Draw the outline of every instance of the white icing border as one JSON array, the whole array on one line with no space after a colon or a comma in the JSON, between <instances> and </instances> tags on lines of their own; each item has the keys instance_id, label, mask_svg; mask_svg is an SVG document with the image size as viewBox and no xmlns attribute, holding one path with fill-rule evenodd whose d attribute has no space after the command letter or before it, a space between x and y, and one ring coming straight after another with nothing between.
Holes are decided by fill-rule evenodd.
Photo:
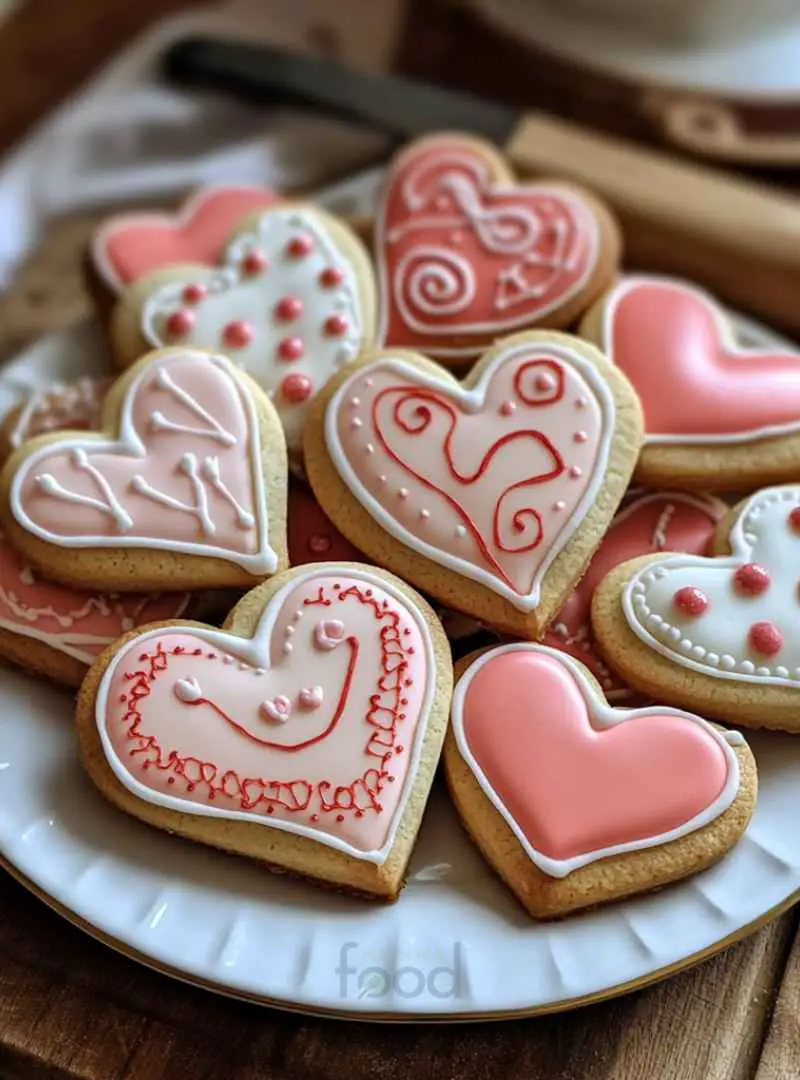
<instances>
[{"instance_id":1,"label":"white icing border","mask_svg":"<svg viewBox=\"0 0 800 1080\"><path fill-rule=\"evenodd\" d=\"M533 328L555 310L564 306L585 287L596 270L600 252L600 228L598 219L590 206L575 192L567 186L529 182L516 183L495 181L492 175L487 175L489 192L507 196L532 189L544 197L556 197L581 210L575 216L579 225L586 225L586 242L589 253L586 271L570 290L548 305L539 309L533 318L530 313L499 319L493 323L454 324L447 326L426 326L424 332L427 336L449 338L468 334L504 336L518 329ZM377 340L379 346L393 347L385 344L391 307L392 285L388 273L388 261L385 255L388 245L386 214L390 192L393 188L396 174L406 165L408 159L424 154L432 143L413 143L390 164L376 211L374 247L378 279L380 316ZM489 163L477 150L471 153L464 145L465 139L441 139L442 148L452 147L451 159L457 163L482 166L486 174L492 173ZM424 351L432 357L472 358L485 347L485 342L480 341L460 346L426 343Z\"/></svg>"},{"instance_id":2,"label":"white icing border","mask_svg":"<svg viewBox=\"0 0 800 1080\"><path fill-rule=\"evenodd\" d=\"M800 668L794 669L794 675L781 676L770 672L728 670L671 649L647 630L637 617L635 597L646 591L644 579L661 571L687 566L694 568L729 569L734 570L749 561L754 545L745 539L745 527L751 512L765 502L791 501L800 506L800 485L783 485L763 489L750 497L733 523L729 536L731 554L727 556L700 556L680 555L662 559L644 566L629 579L622 594L621 602L627 624L634 634L646 645L669 660L706 676L759 685L778 685L800 689Z\"/></svg>"},{"instance_id":3,"label":"white icing border","mask_svg":"<svg viewBox=\"0 0 800 1080\"><path fill-rule=\"evenodd\" d=\"M133 638L126 648L115 655L103 674L95 700L95 720L106 760L120 783L135 796L153 804L175 812L251 823L296 834L337 849L354 858L382 865L390 854L413 787L426 738L428 723L439 681L439 675L428 625L412 600L384 578L347 564L333 562L316 564L308 572L292 578L272 596L263 610L253 638L244 638L235 634L189 626L173 626L152 630ZM270 665L269 648L273 627L288 595L304 584L317 578L338 576L343 580L360 580L387 593L415 624L425 649L426 685L414 738L410 762L385 843L381 848L369 851L358 849L338 837L296 822L270 818L243 811L224 810L156 792L142 784L129 773L117 755L106 729L105 718L109 689L114 673L121 662L133 650L140 650L145 641L165 634L184 633L199 637L210 645L230 653L253 667L268 669Z\"/></svg>"},{"instance_id":4,"label":"white icing border","mask_svg":"<svg viewBox=\"0 0 800 1080\"><path fill-rule=\"evenodd\" d=\"M138 212L115 215L107 219L93 235L90 247L92 264L109 290L118 295L135 282L124 282L115 269L107 252L107 244L110 235L118 230L145 226L181 229L185 227L205 201L216 196L221 191L249 192L263 194L267 199L271 191L258 185L238 184L219 184L202 187L189 196L174 214L162 212ZM242 220L248 215L244 212Z\"/></svg>"},{"instance_id":5,"label":"white icing border","mask_svg":"<svg viewBox=\"0 0 800 1080\"><path fill-rule=\"evenodd\" d=\"M16 520L23 529L47 542L63 548L143 548L218 558L237 565L253 575L273 573L277 569L278 557L269 544L268 512L262 463L259 417L254 401L238 375L235 366L224 356L188 348L180 351L173 350L155 359L142 368L128 388L121 406L118 437L112 440L78 438L49 443L28 457L14 475L9 492L10 507ZM21 503L20 493L27 476L43 458L51 456L56 449L87 448L91 451L142 457L146 457L146 448L133 424L132 415L133 403L142 383L155 369L186 359L214 365L223 371L235 388L245 413L252 454L250 465L253 485L258 551L252 554L240 553L210 544L133 536L87 536L65 537L48 531L30 518Z\"/></svg>"},{"instance_id":6,"label":"white icing border","mask_svg":"<svg viewBox=\"0 0 800 1080\"><path fill-rule=\"evenodd\" d=\"M575 870L601 859L628 852L657 847L703 828L727 810L738 795L740 783L739 763L733 747L744 744L745 740L738 731L721 731L700 717L677 709L660 706L626 709L610 707L602 695L595 690L581 665L568 655L543 645L531 643L514 643L492 649L478 658L466 671L455 687L451 711L453 732L460 755L475 777L484 793L512 830L529 858L543 873L555 878L563 878ZM474 677L487 662L501 655L520 651L548 656L566 668L574 680L587 706L588 719L595 729L609 728L621 723L652 715L680 717L700 726L722 747L728 764L728 775L721 793L713 803L685 824L654 837L622 843L560 860L546 855L532 846L493 788L472 754L465 735L463 723L463 706L467 691Z\"/></svg>"},{"instance_id":7,"label":"white icing border","mask_svg":"<svg viewBox=\"0 0 800 1080\"><path fill-rule=\"evenodd\" d=\"M740 344L730 317L709 292L681 279L655 275L638 274L624 276L609 293L603 305L601 349L612 363L616 363L614 356L612 328L617 309L624 296L642 285L657 285L692 294L707 306L716 324L722 346L727 355L734 359L748 359L760 356L767 350L776 355L794 359L798 362L798 381L800 385L800 353L788 348L769 344L745 347ZM645 432L644 445L742 445L773 436L790 434L800 430L800 421L792 423L765 426L745 432L725 434L674 434Z\"/></svg>"},{"instance_id":8,"label":"white icing border","mask_svg":"<svg viewBox=\"0 0 800 1080\"><path fill-rule=\"evenodd\" d=\"M514 346L499 353L471 389L439 379L401 359L385 356L359 369L342 384L327 404L325 416L325 439L328 452L336 469L354 496L383 529L409 548L429 559L493 590L521 611L532 611L538 606L543 578L553 562L563 550L591 506L604 483L615 426L616 408L614 397L598 370L577 351L560 342L532 342ZM431 389L451 399L459 408L468 413L477 413L483 408L489 384L498 368L522 355L532 359L541 356L557 359L578 373L596 399L601 413L601 440L591 482L561 530L558 543L553 545L537 569L530 592L522 596L491 572L424 541L410 533L390 514L357 477L339 441L337 426L338 414L344 398L351 394L353 383L369 376L371 372L387 369L414 385Z\"/></svg>"}]
</instances>

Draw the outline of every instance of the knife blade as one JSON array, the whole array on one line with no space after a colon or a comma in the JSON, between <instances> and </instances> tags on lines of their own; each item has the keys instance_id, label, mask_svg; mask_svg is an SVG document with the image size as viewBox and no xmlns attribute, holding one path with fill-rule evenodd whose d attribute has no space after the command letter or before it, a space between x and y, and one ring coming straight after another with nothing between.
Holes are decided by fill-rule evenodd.
<instances>
[{"instance_id":1,"label":"knife blade","mask_svg":"<svg viewBox=\"0 0 800 1080\"><path fill-rule=\"evenodd\" d=\"M800 334L800 201L795 195L707 166L701 166L541 113L522 113L510 107L399 77L356 72L332 61L287 52L260 44L193 38L176 42L164 56L166 76L179 84L215 88L260 102L289 102L313 105L370 124L400 139L451 128L480 134L502 147L521 176L543 175L568 180L594 190L612 207L622 225L627 266L691 277L731 304L756 315L791 333Z\"/></svg>"}]
</instances>

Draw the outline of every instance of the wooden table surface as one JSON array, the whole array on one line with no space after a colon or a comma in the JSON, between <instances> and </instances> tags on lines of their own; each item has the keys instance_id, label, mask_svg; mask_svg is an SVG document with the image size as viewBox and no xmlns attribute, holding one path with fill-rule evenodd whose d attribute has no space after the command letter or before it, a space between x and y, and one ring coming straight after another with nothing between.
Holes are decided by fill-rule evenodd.
<instances>
[{"instance_id":1,"label":"wooden table surface","mask_svg":"<svg viewBox=\"0 0 800 1080\"><path fill-rule=\"evenodd\" d=\"M0 871L0 1076L126 1080L165 1077L181 1080L284 1080L349 1080L423 1078L568 1080L796 1080L800 1075L800 944L796 908L723 953L650 989L559 1016L459 1026L353 1024L298 1016L231 1001L159 976L87 937ZM30 0L0 34L0 151L8 147L38 117L86 78L95 65L156 16L188 5L186 0L70 0ZM80 283L79 257L92 220L83 217L57 225L0 302L0 357L45 330L69 323L89 308Z\"/></svg>"}]
</instances>

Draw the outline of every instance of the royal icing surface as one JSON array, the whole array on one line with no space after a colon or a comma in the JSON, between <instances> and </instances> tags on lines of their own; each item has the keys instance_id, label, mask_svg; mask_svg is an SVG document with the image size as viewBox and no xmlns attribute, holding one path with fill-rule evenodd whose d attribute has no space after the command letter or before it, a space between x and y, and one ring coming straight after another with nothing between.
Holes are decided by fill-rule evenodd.
<instances>
[{"instance_id":1,"label":"royal icing surface","mask_svg":"<svg viewBox=\"0 0 800 1080\"><path fill-rule=\"evenodd\" d=\"M265 188L241 186L203 188L191 198L177 215L146 213L117 215L108 220L95 235L92 246L93 262L104 282L113 292L119 293L128 285L154 270L180 263L215 264L221 250L239 223L250 214L265 208L275 202L279 196Z\"/></svg>"},{"instance_id":2,"label":"royal icing surface","mask_svg":"<svg viewBox=\"0 0 800 1080\"><path fill-rule=\"evenodd\" d=\"M496 591L523 611L538 606L542 578L593 502L603 481L616 412L612 395L592 365L566 345L516 345L499 354L472 390L427 374L407 362L391 358L381 359L352 375L333 396L326 411L325 438L332 461L354 495L382 527L413 550Z\"/></svg>"},{"instance_id":3,"label":"royal icing surface","mask_svg":"<svg viewBox=\"0 0 800 1080\"><path fill-rule=\"evenodd\" d=\"M615 702L631 700L634 695L605 663L597 648L589 617L592 596L596 587L609 572L622 562L646 554L668 551L705 554L717 524L727 510L726 504L712 497L675 493L643 493L636 496L616 515L579 584L551 624L543 638L544 644L569 654L586 665L601 684L608 699Z\"/></svg>"},{"instance_id":4,"label":"royal icing surface","mask_svg":"<svg viewBox=\"0 0 800 1080\"><path fill-rule=\"evenodd\" d=\"M681 282L658 278L634 277L624 279L611 294L604 309L603 350L627 375L640 397L645 415L647 444L672 443L734 443L800 430L800 353L770 349L741 348L736 344L726 314L705 292Z\"/></svg>"},{"instance_id":5,"label":"royal icing surface","mask_svg":"<svg viewBox=\"0 0 800 1080\"><path fill-rule=\"evenodd\" d=\"M533 863L548 876L560 878L585 865L613 855L658 846L702 828L723 813L736 798L740 782L738 762L732 746L743 742L738 732L720 732L698 716L659 706L633 710L611 708L593 689L572 658L539 645L513 643L481 655L457 684L452 709L453 729L459 751L491 803L505 819Z\"/></svg>"},{"instance_id":6,"label":"royal icing surface","mask_svg":"<svg viewBox=\"0 0 800 1080\"><path fill-rule=\"evenodd\" d=\"M536 324L583 289L596 269L600 252L599 225L592 210L577 194L565 188L541 184L513 185L498 182L487 161L467 139L448 137L411 146L392 166L377 221L376 248L381 288L382 325L380 338L385 345L409 346L439 357L473 357L498 336Z\"/></svg>"},{"instance_id":7,"label":"royal icing surface","mask_svg":"<svg viewBox=\"0 0 800 1080\"><path fill-rule=\"evenodd\" d=\"M0 536L0 628L39 641L88 665L104 648L126 632L145 623L180 617L185 612L189 598L187 593L166 593L141 595L98 594L80 591L37 579L31 570L7 542L4 537Z\"/></svg>"},{"instance_id":8,"label":"royal icing surface","mask_svg":"<svg viewBox=\"0 0 800 1080\"><path fill-rule=\"evenodd\" d=\"M49 444L25 459L11 483L11 509L21 526L36 536L63 547L141 547L212 556L233 562L254 575L275 571L278 557L270 547L257 408L227 358L186 350L167 353L142 369L129 388L122 403L118 439L69 437Z\"/></svg>"},{"instance_id":9,"label":"royal icing surface","mask_svg":"<svg viewBox=\"0 0 800 1080\"><path fill-rule=\"evenodd\" d=\"M122 784L141 799L177 811L258 823L304 835L368 861L384 862L413 785L435 689L436 669L428 630L422 615L393 587L367 572L327 564L289 582L269 601L252 640L221 632L180 627L143 634L115 657L101 681L96 704L96 720L107 761Z\"/></svg>"},{"instance_id":10,"label":"royal icing surface","mask_svg":"<svg viewBox=\"0 0 800 1080\"><path fill-rule=\"evenodd\" d=\"M355 271L318 216L298 208L269 210L250 234L239 237L223 255L221 268L193 279L173 281L156 289L144 303L141 314L142 333L152 345L189 344L226 352L268 391L282 420L290 449L300 449L305 418L312 398L334 372L356 356L364 343L366 332L359 285Z\"/></svg>"},{"instance_id":11,"label":"royal icing surface","mask_svg":"<svg viewBox=\"0 0 800 1080\"><path fill-rule=\"evenodd\" d=\"M676 663L714 677L742 682L793 686L800 689L800 596L797 570L800 553L800 484L765 489L749 498L730 533L731 556L712 558L678 556L641 569L628 583L623 594L623 608L630 627L647 645Z\"/></svg>"},{"instance_id":12,"label":"royal icing surface","mask_svg":"<svg viewBox=\"0 0 800 1080\"><path fill-rule=\"evenodd\" d=\"M64 429L77 430L96 430L100 425L103 401L113 381L110 377L85 377L68 384L53 384L41 390L33 391L24 402L8 437L9 445L16 450L26 439Z\"/></svg>"},{"instance_id":13,"label":"royal icing surface","mask_svg":"<svg viewBox=\"0 0 800 1080\"><path fill-rule=\"evenodd\" d=\"M327 517L310 490L294 480L290 480L288 503L288 518L287 525L289 560L292 566L322 562L364 561L363 556L336 528Z\"/></svg>"}]
</instances>

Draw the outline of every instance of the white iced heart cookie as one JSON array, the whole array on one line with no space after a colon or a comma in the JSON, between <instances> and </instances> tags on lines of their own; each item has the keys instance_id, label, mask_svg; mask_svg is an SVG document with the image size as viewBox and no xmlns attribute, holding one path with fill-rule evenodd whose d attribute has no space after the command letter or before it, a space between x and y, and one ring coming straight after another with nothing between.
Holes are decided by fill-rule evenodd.
<instances>
[{"instance_id":1,"label":"white iced heart cookie","mask_svg":"<svg viewBox=\"0 0 800 1080\"><path fill-rule=\"evenodd\" d=\"M765 726L794 727L800 714L800 608L798 561L800 554L800 484L766 489L750 497L721 528L731 554L715 558L683 555L625 564L601 583L591 616L600 644L613 665L625 674L632 671L635 684L671 702L688 703L715 716Z\"/></svg>"},{"instance_id":2,"label":"white iced heart cookie","mask_svg":"<svg viewBox=\"0 0 800 1080\"><path fill-rule=\"evenodd\" d=\"M224 352L243 367L269 394L281 418L290 450L299 452L308 405L327 379L374 340L375 290L371 265L359 241L345 225L321 211L299 204L282 204L276 208L261 212L241 224L233 241L219 252L219 268L189 264L159 270L138 281L123 297L115 315L113 334L122 363L133 359L142 346L190 344Z\"/></svg>"}]
</instances>

